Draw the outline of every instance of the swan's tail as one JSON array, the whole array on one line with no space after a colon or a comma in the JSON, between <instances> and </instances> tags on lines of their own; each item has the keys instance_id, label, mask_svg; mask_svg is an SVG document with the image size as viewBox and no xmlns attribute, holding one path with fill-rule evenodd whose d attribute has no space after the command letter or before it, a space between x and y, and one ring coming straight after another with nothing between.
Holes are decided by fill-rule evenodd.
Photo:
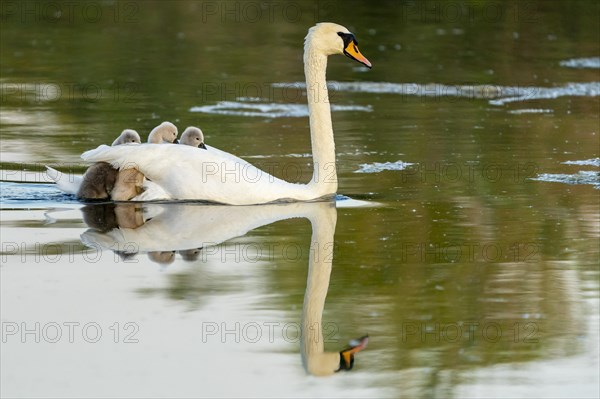
<instances>
[{"instance_id":1,"label":"swan's tail","mask_svg":"<svg viewBox=\"0 0 600 399\"><path fill-rule=\"evenodd\" d=\"M79 175L72 175L61 172L46 165L47 172L46 173L49 178L56 183L59 189L68 194L77 194L83 180L83 177Z\"/></svg>"}]
</instances>

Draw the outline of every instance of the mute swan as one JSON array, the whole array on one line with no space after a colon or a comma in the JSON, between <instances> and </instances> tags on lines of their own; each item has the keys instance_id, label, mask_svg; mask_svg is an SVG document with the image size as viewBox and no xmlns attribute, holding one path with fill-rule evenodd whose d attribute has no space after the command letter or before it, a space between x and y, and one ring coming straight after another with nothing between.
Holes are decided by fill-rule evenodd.
<instances>
[{"instance_id":1,"label":"mute swan","mask_svg":"<svg viewBox=\"0 0 600 399\"><path fill-rule=\"evenodd\" d=\"M257 204L283 200L312 200L334 195L338 186L335 159L335 149L326 77L327 57L334 54L343 54L371 68L371 63L359 52L354 35L343 26L332 23L320 23L308 30L304 46L304 60L314 169L312 178L308 184L289 183L264 172L236 156L209 146L209 151L197 151L187 146L152 146L143 144L134 148L123 148L102 146L81 155L84 160L90 162L107 162L121 170L134 167L160 187L172 199L188 199L203 200L235 205ZM144 200L156 199L145 195Z\"/></svg>"},{"instance_id":2,"label":"mute swan","mask_svg":"<svg viewBox=\"0 0 600 399\"><path fill-rule=\"evenodd\" d=\"M199 128L193 127L187 127L181 136L181 139L179 140L180 144L189 145L195 147L201 148L207 150L206 146L204 142L204 137L202 132Z\"/></svg>"},{"instance_id":3,"label":"mute swan","mask_svg":"<svg viewBox=\"0 0 600 399\"><path fill-rule=\"evenodd\" d=\"M106 199L110 198L110 194L113 190L118 179L119 171L113 168L110 164L103 162L99 162L89 167L85 173L77 190L76 194L78 198L91 199ZM112 146L116 146L131 143L141 144L141 139L139 135L135 130L130 129L126 129L113 141Z\"/></svg>"}]
</instances>

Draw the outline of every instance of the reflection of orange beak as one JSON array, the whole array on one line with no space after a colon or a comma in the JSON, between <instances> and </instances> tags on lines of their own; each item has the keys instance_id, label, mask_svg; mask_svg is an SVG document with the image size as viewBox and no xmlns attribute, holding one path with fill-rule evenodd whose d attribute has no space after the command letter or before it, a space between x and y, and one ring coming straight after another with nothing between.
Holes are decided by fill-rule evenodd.
<instances>
[{"instance_id":1,"label":"reflection of orange beak","mask_svg":"<svg viewBox=\"0 0 600 399\"><path fill-rule=\"evenodd\" d=\"M354 360L354 355L362 350L367 347L368 341L368 334L358 339L355 346L352 342L350 347L340 352L340 356L341 360L340 365L340 370L351 370L353 366Z\"/></svg>"},{"instance_id":2,"label":"reflection of orange beak","mask_svg":"<svg viewBox=\"0 0 600 399\"><path fill-rule=\"evenodd\" d=\"M372 64L370 62L366 57L361 54L355 41L350 41L344 50L344 54L353 59L361 63L369 68L372 68Z\"/></svg>"}]
</instances>

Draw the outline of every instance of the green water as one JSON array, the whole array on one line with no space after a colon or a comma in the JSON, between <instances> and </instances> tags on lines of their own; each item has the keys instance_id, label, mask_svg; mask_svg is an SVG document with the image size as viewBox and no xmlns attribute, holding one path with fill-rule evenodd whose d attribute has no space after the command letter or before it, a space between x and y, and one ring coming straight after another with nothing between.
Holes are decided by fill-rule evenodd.
<instances>
[{"instance_id":1,"label":"green water","mask_svg":"<svg viewBox=\"0 0 600 399\"><path fill-rule=\"evenodd\" d=\"M434 397L598 397L599 213L598 166L563 163L599 158L599 68L571 68L560 62L599 56L600 6L594 1L495 2L409 2L305 1L299 2L131 1L61 2L1 1L0 50L2 205L2 396L47 396ZM333 247L333 263L323 315L327 351L340 351L350 339L369 333L369 347L357 355L353 371L318 379L303 370L298 340L285 335L280 326L300 324L307 283L311 235L320 228L302 219L286 219L285 207L268 212L252 206L237 218L195 205L173 205L167 220L151 207L144 214L174 229L156 229L159 243L126 262L109 248L90 252L82 238L91 226L106 232L108 227L90 224L89 213L108 215L115 210L91 206L92 211L47 185L48 179L36 172L45 164L82 173L81 152L112 141L124 128L135 128L143 137L162 121L202 127L207 144L243 157L287 180L306 182L312 170L307 117L232 115L248 104L305 104L302 89L281 83L303 82L302 42L308 28L318 21L334 21L351 29L374 69L368 70L343 56L330 57L327 76L335 82L357 82L357 90L331 90L331 103L354 108L333 113L340 194L371 203L369 207L342 207L322 211L337 218ZM229 335L202 336L208 326L232 328L257 323L266 335L266 323L279 323L272 342L264 337L257 344ZM189 226L209 243L192 262L180 253L164 254L162 266L146 252L181 250ZM69 343L64 322L99 323L104 335L95 345L77 336ZM20 330L58 322L65 336L54 345L43 334L39 343ZM505 91L519 87L527 98L495 105L494 96L470 95L468 89ZM216 236L220 227L266 212L274 221ZM576 175L581 171L591 173L591 184L531 180L542 174ZM400 161L412 163L407 169L360 173L361 165ZM192 107L216 105L229 100L228 114L189 112ZM137 325L135 345L123 343L127 322ZM367 82L381 82L380 93L367 89ZM392 84L412 85L399 93ZM447 95L456 87L463 88L460 96ZM563 95L569 84L584 84ZM316 205L298 216L322 210Z\"/></svg>"}]
</instances>

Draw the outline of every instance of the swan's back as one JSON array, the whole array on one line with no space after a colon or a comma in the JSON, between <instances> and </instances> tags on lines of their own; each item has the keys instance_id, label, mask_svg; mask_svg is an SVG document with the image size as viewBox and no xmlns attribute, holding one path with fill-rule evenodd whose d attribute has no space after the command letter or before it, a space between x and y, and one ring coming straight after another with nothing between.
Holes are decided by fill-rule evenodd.
<instances>
[{"instance_id":1,"label":"swan's back","mask_svg":"<svg viewBox=\"0 0 600 399\"><path fill-rule=\"evenodd\" d=\"M116 168L123 169L134 168L138 170L154 183L158 184L172 199L186 199L203 200L238 205L255 204L287 199L306 200L314 198L307 186L286 182L262 171L244 160L226 152L207 146L207 150L199 150L191 146L177 145L143 144L137 146L111 147L104 145L81 155L84 160L90 162L107 162ZM143 198L148 201L153 198Z\"/></svg>"}]
</instances>

